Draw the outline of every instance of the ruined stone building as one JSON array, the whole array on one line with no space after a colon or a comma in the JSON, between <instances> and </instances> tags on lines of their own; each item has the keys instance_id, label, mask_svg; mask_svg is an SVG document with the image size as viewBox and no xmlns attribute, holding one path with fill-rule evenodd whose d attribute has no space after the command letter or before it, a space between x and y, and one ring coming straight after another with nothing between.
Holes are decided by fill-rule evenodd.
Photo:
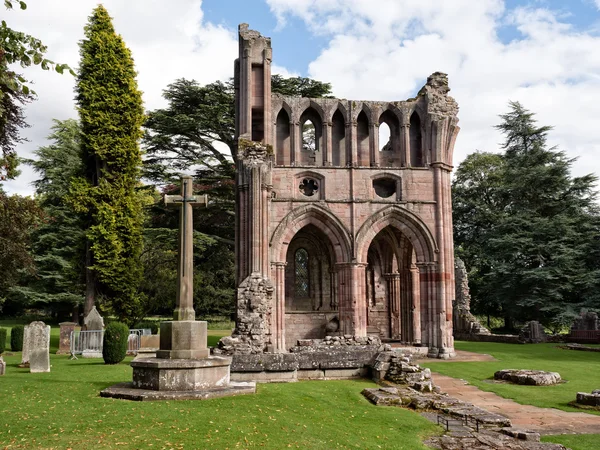
<instances>
[{"instance_id":1,"label":"ruined stone building","mask_svg":"<svg viewBox=\"0 0 600 450\"><path fill-rule=\"evenodd\" d=\"M447 75L434 72L415 98L404 101L365 101L325 98L285 97L271 92L271 40L242 24L239 28L239 58L235 63L237 158L236 252L238 303L235 337L246 353L272 352L285 353L300 339L318 339L330 334L361 336L374 335L408 344L428 347L431 357L447 358L453 354L452 303L454 296L454 266L451 199L451 177L453 146L458 132L457 103L448 95ZM389 128L389 140L379 142L379 127Z\"/></svg>"}]
</instances>

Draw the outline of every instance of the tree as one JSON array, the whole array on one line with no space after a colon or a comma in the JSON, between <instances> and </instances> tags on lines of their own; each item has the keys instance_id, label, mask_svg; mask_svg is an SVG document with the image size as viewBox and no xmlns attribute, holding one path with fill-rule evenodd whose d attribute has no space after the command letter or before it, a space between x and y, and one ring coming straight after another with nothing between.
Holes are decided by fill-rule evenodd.
<instances>
[{"instance_id":1,"label":"tree","mask_svg":"<svg viewBox=\"0 0 600 450\"><path fill-rule=\"evenodd\" d=\"M202 86L194 80L179 79L167 86L162 95L168 102L167 108L154 110L147 113L143 143L146 154L144 165L144 178L160 183L175 182L179 173L197 166L202 170L218 170L215 166L224 164L235 159L235 120L233 79L225 83L219 81ZM290 96L325 97L331 94L331 85L307 78L284 78L279 75L272 75L272 92Z\"/></svg>"},{"instance_id":2,"label":"tree","mask_svg":"<svg viewBox=\"0 0 600 450\"><path fill-rule=\"evenodd\" d=\"M566 320L565 311L584 304L587 296L598 283L600 273L597 262L592 264L587 255L595 248L597 255L598 211L596 203L595 176L571 177L570 172L573 161L562 151L547 147L546 140L551 127L537 126L533 114L515 102L510 102L510 112L501 116L502 122L497 127L505 134L504 153L499 155L480 153L471 156L460 165L453 185L454 199L455 243L475 277L477 304L491 303L498 306L509 328L514 319L541 321L546 324L559 325Z\"/></svg>"},{"instance_id":3,"label":"tree","mask_svg":"<svg viewBox=\"0 0 600 450\"><path fill-rule=\"evenodd\" d=\"M194 211L195 247L194 265L196 270L194 279L195 303L199 314L232 313L234 306L234 240L235 168L233 162L235 155L234 81L213 83L203 86L192 80L179 79L167 87L163 94L168 103L167 108L150 111L147 115L143 144L146 154L144 162L144 178L165 185L163 193L174 194L178 192L178 177L181 172L195 170L195 192L209 194L210 208ZM144 232L148 235L157 234L162 236L160 244L154 239L147 239L143 258L154 261L147 266L154 278L144 277L144 290L150 298L166 298L165 285L175 293L175 275L164 268L170 265L175 268L175 262L170 259L176 250L176 240L169 246L165 245L169 231L174 232L178 225L177 212L164 208L162 202L157 202L151 209L148 227ZM276 75L272 79L272 92L287 95L320 97L331 94L331 85L304 78L286 79ZM164 277L164 282L155 282L159 277Z\"/></svg>"},{"instance_id":4,"label":"tree","mask_svg":"<svg viewBox=\"0 0 600 450\"><path fill-rule=\"evenodd\" d=\"M38 227L43 219L43 213L34 199L14 195L10 196L0 189L0 274L0 308L11 290L18 283L23 273L35 274L35 266L33 256L31 252L31 239L33 231Z\"/></svg>"},{"instance_id":5,"label":"tree","mask_svg":"<svg viewBox=\"0 0 600 450\"><path fill-rule=\"evenodd\" d=\"M132 57L121 37L116 34L107 11L101 4L93 12L85 29L85 38L80 44L81 59L76 88L76 95L81 125L81 146L85 178L76 178L71 187L71 201L78 211L87 214L86 298L84 312L89 311L96 300L96 294L100 294L115 315L126 322L138 314L141 302L138 290L142 273L139 261L142 245L142 224L143 220L141 195L136 191L140 177L141 157L138 142L142 134L143 113L141 95L136 83L136 74Z\"/></svg>"},{"instance_id":6,"label":"tree","mask_svg":"<svg viewBox=\"0 0 600 450\"><path fill-rule=\"evenodd\" d=\"M35 92L30 89L29 82L21 75L9 69L9 65L18 63L23 69L32 65L38 65L44 70L53 69L62 74L66 69L74 76L74 72L65 64L57 64L44 57L47 47L38 39L30 35L9 28L4 19L0 25L0 145L2 152L0 159L0 180L9 179L17 175L17 160L14 146L24 140L20 135L19 130L27 126L23 111L23 106L34 98ZM12 9L15 4L24 10L27 6L24 1L4 0L4 4L7 9Z\"/></svg>"},{"instance_id":7,"label":"tree","mask_svg":"<svg viewBox=\"0 0 600 450\"><path fill-rule=\"evenodd\" d=\"M71 179L80 175L82 171L79 124L76 120L70 119L63 121L55 120L50 137L51 145L41 147L34 152L37 159L24 161L34 168L39 177L34 183L38 203L45 216L45 221L32 234L32 246L36 268L35 275L26 276L21 280L20 285L12 290L13 297L18 297L18 301L24 306L50 306L54 312L76 309L74 315L77 319L78 306L82 303L84 288L82 277L85 242L81 215L75 212L63 199L69 194Z\"/></svg>"}]
</instances>

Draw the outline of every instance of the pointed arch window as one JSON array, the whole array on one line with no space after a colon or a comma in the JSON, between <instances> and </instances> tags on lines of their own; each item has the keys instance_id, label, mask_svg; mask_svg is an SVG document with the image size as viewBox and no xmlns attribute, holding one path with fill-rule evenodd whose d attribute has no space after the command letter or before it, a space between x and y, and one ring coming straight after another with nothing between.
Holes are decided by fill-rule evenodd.
<instances>
[{"instance_id":1,"label":"pointed arch window","mask_svg":"<svg viewBox=\"0 0 600 450\"><path fill-rule=\"evenodd\" d=\"M296 297L308 297L310 288L309 277L309 256L307 251L303 248L299 248L295 253L294 260L294 271L295 279L294 288Z\"/></svg>"}]
</instances>

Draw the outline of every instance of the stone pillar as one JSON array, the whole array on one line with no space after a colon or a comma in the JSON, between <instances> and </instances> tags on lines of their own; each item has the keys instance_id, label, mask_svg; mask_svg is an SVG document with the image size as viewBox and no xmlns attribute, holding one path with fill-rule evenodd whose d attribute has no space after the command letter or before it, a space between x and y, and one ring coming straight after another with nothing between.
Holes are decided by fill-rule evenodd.
<instances>
[{"instance_id":1,"label":"stone pillar","mask_svg":"<svg viewBox=\"0 0 600 450\"><path fill-rule=\"evenodd\" d=\"M357 124L356 120L354 120L346 124L347 130L346 134L349 140L350 146L350 160L348 165L355 167L359 165L358 156L358 143Z\"/></svg>"},{"instance_id":2,"label":"stone pillar","mask_svg":"<svg viewBox=\"0 0 600 450\"><path fill-rule=\"evenodd\" d=\"M0 357L0 376L5 375L6 368L6 364L1 355Z\"/></svg>"},{"instance_id":3,"label":"stone pillar","mask_svg":"<svg viewBox=\"0 0 600 450\"><path fill-rule=\"evenodd\" d=\"M379 167L380 163L379 157L380 153L379 148L379 124L373 122L370 126L370 131L369 136L371 153L370 151L370 167Z\"/></svg>"},{"instance_id":4,"label":"stone pillar","mask_svg":"<svg viewBox=\"0 0 600 450\"><path fill-rule=\"evenodd\" d=\"M402 328L401 323L403 319L401 308L401 275L397 273L389 273L384 275L384 276L387 281L388 287L390 318L390 337L394 339L400 339L405 340L405 338L402 334Z\"/></svg>"},{"instance_id":5,"label":"stone pillar","mask_svg":"<svg viewBox=\"0 0 600 450\"><path fill-rule=\"evenodd\" d=\"M401 150L402 158L401 167L410 167L410 123L404 122L401 127Z\"/></svg>"},{"instance_id":6,"label":"stone pillar","mask_svg":"<svg viewBox=\"0 0 600 450\"><path fill-rule=\"evenodd\" d=\"M323 125L323 166L332 166L332 122L324 122Z\"/></svg>"},{"instance_id":7,"label":"stone pillar","mask_svg":"<svg viewBox=\"0 0 600 450\"><path fill-rule=\"evenodd\" d=\"M336 263L338 269L339 291L339 303L340 329L343 334L357 336L367 336L367 312L365 282L365 274L366 264L356 263Z\"/></svg>"},{"instance_id":8,"label":"stone pillar","mask_svg":"<svg viewBox=\"0 0 600 450\"><path fill-rule=\"evenodd\" d=\"M413 344L419 344L422 342L421 333L421 310L420 277L418 266L412 265L410 270L411 278L410 276L412 294L411 298L412 302L412 318L413 340Z\"/></svg>"},{"instance_id":9,"label":"stone pillar","mask_svg":"<svg viewBox=\"0 0 600 450\"><path fill-rule=\"evenodd\" d=\"M290 122L290 128L291 146L293 158L291 164L293 166L298 166L302 165L301 155L302 147L302 136L300 127L300 123L297 121L293 121L295 122Z\"/></svg>"},{"instance_id":10,"label":"stone pillar","mask_svg":"<svg viewBox=\"0 0 600 450\"><path fill-rule=\"evenodd\" d=\"M274 319L272 322L272 331L274 351L278 353L282 353L286 352L285 333L285 268L288 263L282 262L276 262L272 264L272 272L274 275L274 290L275 298Z\"/></svg>"},{"instance_id":11,"label":"stone pillar","mask_svg":"<svg viewBox=\"0 0 600 450\"><path fill-rule=\"evenodd\" d=\"M60 330L59 344L59 348L56 354L70 354L71 337L71 333L77 328L79 328L77 323L73 322L64 322L59 324Z\"/></svg>"}]
</instances>

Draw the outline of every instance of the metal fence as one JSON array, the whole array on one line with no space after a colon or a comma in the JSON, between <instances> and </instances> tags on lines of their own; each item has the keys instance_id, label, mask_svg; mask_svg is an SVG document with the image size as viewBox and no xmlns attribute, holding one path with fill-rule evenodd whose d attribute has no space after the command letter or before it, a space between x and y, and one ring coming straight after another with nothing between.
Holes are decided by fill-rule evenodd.
<instances>
[{"instance_id":1,"label":"metal fence","mask_svg":"<svg viewBox=\"0 0 600 450\"><path fill-rule=\"evenodd\" d=\"M77 359L77 355L87 355L90 357L102 357L104 330L99 330L85 331L77 330L71 332L70 339L70 347L71 359ZM141 344L141 336L150 335L151 329L130 329L127 344L127 354L137 354Z\"/></svg>"},{"instance_id":2,"label":"metal fence","mask_svg":"<svg viewBox=\"0 0 600 450\"><path fill-rule=\"evenodd\" d=\"M103 340L104 330L97 330L85 331L77 330L71 332L70 339L70 347L71 359L77 359L77 355L82 355L86 353L93 357L102 357Z\"/></svg>"},{"instance_id":3,"label":"metal fence","mask_svg":"<svg viewBox=\"0 0 600 450\"><path fill-rule=\"evenodd\" d=\"M137 354L137 353L141 346L141 336L147 335L151 335L151 329L129 329L130 333L128 339L128 346L127 353L130 354Z\"/></svg>"}]
</instances>

